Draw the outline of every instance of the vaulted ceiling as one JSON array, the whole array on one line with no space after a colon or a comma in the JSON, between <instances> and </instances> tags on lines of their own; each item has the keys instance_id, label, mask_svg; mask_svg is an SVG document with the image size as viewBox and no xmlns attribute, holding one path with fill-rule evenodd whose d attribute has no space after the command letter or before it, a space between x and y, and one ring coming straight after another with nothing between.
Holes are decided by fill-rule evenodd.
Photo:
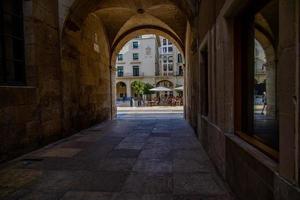
<instances>
[{"instance_id":1,"label":"vaulted ceiling","mask_svg":"<svg viewBox=\"0 0 300 200\"><path fill-rule=\"evenodd\" d=\"M77 0L73 5L69 19L79 27L82 23L87 15L91 13L97 15L102 22L106 30L110 44L113 45L119 40L119 38L125 35L132 30L138 30L139 28L147 28L147 27L155 29L164 30L183 43L185 40L185 36L187 24L194 12L194 6L196 0L88 0L90 1L82 0Z\"/></svg>"}]
</instances>

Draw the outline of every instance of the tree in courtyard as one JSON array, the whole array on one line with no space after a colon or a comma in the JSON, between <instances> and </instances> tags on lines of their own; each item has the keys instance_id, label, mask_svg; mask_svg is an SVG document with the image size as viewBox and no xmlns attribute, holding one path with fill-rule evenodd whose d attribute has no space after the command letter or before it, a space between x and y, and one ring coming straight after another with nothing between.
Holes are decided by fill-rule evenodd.
<instances>
[{"instance_id":1,"label":"tree in courtyard","mask_svg":"<svg viewBox=\"0 0 300 200\"><path fill-rule=\"evenodd\" d=\"M153 88L153 86L151 84L147 83L146 82L144 89L144 94L146 95L148 100L151 99L151 94L154 94L154 92L149 90Z\"/></svg>"},{"instance_id":2,"label":"tree in courtyard","mask_svg":"<svg viewBox=\"0 0 300 200\"><path fill-rule=\"evenodd\" d=\"M145 95L149 95L154 94L154 92L149 90L153 88L153 86L151 84L147 83L146 82L144 89L144 93Z\"/></svg>"},{"instance_id":3,"label":"tree in courtyard","mask_svg":"<svg viewBox=\"0 0 300 200\"><path fill-rule=\"evenodd\" d=\"M132 87L136 93L140 96L142 96L144 93L145 83L144 83L140 81L135 81L132 83Z\"/></svg>"}]
</instances>

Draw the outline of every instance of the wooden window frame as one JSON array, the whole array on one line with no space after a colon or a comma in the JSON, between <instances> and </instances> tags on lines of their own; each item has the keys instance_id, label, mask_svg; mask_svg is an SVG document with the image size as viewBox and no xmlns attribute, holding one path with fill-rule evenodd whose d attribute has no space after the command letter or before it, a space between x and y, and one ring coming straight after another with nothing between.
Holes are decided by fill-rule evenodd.
<instances>
[{"instance_id":1,"label":"wooden window frame","mask_svg":"<svg viewBox=\"0 0 300 200\"><path fill-rule=\"evenodd\" d=\"M250 48L252 48L253 50L250 40L254 38L254 27L253 23L250 23L256 12L255 11L261 10L257 8L263 5L256 5L256 7L251 7L250 12L245 14L248 17L236 17L234 21L234 84L234 122L235 134L242 139L248 143L252 145L277 162L279 158L279 151L270 147L262 142L260 139L253 134L253 116L248 117L249 109L253 109L252 105L245 105L245 98L247 99L246 101L249 102L249 100L253 94L249 94L250 89L253 85L253 80L249 80L253 77L251 74L255 70L251 70L252 68L242 66L249 66L253 59L253 57L249 56Z\"/></svg>"}]
</instances>

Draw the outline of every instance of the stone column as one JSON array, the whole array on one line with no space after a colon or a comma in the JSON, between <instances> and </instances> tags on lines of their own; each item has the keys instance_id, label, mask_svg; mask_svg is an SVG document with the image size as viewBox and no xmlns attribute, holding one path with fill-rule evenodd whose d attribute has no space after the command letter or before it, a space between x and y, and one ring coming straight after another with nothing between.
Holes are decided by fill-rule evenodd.
<instances>
[{"instance_id":1,"label":"stone column","mask_svg":"<svg viewBox=\"0 0 300 200\"><path fill-rule=\"evenodd\" d=\"M129 80L127 83L126 81L126 93L127 97L131 97L131 84Z\"/></svg>"},{"instance_id":2,"label":"stone column","mask_svg":"<svg viewBox=\"0 0 300 200\"><path fill-rule=\"evenodd\" d=\"M266 92L267 104L267 108L266 110L267 116L274 117L275 119L276 115L276 65L274 51L272 46L271 46L266 49L265 48L266 59L267 57L266 69L267 73L266 78Z\"/></svg>"}]
</instances>

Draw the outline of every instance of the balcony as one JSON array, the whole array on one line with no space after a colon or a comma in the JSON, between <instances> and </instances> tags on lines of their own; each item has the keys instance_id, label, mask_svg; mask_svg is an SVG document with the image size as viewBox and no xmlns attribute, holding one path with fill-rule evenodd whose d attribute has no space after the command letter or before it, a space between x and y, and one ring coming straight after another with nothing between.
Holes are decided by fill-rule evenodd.
<instances>
[{"instance_id":1,"label":"balcony","mask_svg":"<svg viewBox=\"0 0 300 200\"><path fill-rule=\"evenodd\" d=\"M121 77L119 78L123 77L127 78L128 77L144 77L144 73L140 72L141 73L121 73L117 74L117 77Z\"/></svg>"}]
</instances>

